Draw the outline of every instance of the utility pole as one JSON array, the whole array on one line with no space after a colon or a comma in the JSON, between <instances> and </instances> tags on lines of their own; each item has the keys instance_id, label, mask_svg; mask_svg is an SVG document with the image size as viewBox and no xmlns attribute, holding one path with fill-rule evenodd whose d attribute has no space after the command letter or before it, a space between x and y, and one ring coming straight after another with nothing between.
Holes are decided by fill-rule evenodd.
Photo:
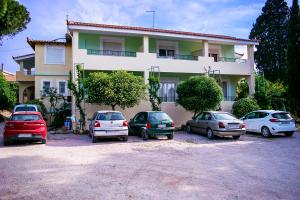
<instances>
[{"instance_id":1,"label":"utility pole","mask_svg":"<svg viewBox=\"0 0 300 200\"><path fill-rule=\"evenodd\" d=\"M155 11L153 10L149 10L151 11L147 11L145 12L152 13L152 18L153 16L152 21L152 27L154 30L155 24Z\"/></svg>"}]
</instances>

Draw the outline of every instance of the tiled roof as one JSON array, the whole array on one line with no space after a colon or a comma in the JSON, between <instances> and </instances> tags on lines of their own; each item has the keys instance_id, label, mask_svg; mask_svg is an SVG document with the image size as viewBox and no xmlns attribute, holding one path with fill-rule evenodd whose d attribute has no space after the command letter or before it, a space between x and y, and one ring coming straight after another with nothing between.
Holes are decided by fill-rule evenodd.
<instances>
[{"instance_id":1,"label":"tiled roof","mask_svg":"<svg viewBox=\"0 0 300 200\"><path fill-rule=\"evenodd\" d=\"M163 29L151 28L139 27L131 26L113 25L105 24L89 23L83 22L67 21L67 25L72 25L93 27L104 28L117 29L126 30L143 31L148 32L165 33L181 35L191 36L208 37L213 39L214 38L231 40L249 42L253 42L257 43L259 41L255 40L245 39L222 35L209 34L201 33L190 32L182 31L171 30Z\"/></svg>"},{"instance_id":2,"label":"tiled roof","mask_svg":"<svg viewBox=\"0 0 300 200\"><path fill-rule=\"evenodd\" d=\"M66 42L58 41L52 40L54 41L44 40L33 40L27 37L27 41L30 46L34 49L35 49L35 44L45 44L60 45L66 45Z\"/></svg>"},{"instance_id":3,"label":"tiled roof","mask_svg":"<svg viewBox=\"0 0 300 200\"><path fill-rule=\"evenodd\" d=\"M16 75L10 72L4 71L0 73L3 73L4 76L7 81L11 82L15 82L16 80Z\"/></svg>"}]
</instances>

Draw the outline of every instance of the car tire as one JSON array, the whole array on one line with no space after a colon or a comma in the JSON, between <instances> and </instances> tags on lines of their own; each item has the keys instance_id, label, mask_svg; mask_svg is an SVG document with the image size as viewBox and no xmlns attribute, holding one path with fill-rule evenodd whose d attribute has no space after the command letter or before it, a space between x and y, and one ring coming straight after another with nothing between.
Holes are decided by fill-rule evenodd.
<instances>
[{"instance_id":1,"label":"car tire","mask_svg":"<svg viewBox=\"0 0 300 200\"><path fill-rule=\"evenodd\" d=\"M11 143L7 140L4 140L3 143L4 146L7 146Z\"/></svg>"},{"instance_id":2,"label":"car tire","mask_svg":"<svg viewBox=\"0 0 300 200\"><path fill-rule=\"evenodd\" d=\"M186 130L187 133L191 133L192 131L191 126L189 125L187 125Z\"/></svg>"},{"instance_id":3,"label":"car tire","mask_svg":"<svg viewBox=\"0 0 300 200\"><path fill-rule=\"evenodd\" d=\"M232 136L234 140L238 140L240 137L240 135L236 136Z\"/></svg>"},{"instance_id":4,"label":"car tire","mask_svg":"<svg viewBox=\"0 0 300 200\"><path fill-rule=\"evenodd\" d=\"M215 138L215 136L212 130L213 129L208 128L207 131L207 135L208 139L210 139L211 140Z\"/></svg>"},{"instance_id":5,"label":"car tire","mask_svg":"<svg viewBox=\"0 0 300 200\"><path fill-rule=\"evenodd\" d=\"M269 128L265 126L263 126L261 130L261 133L263 137L268 138L272 136L272 134L270 132Z\"/></svg>"},{"instance_id":6,"label":"car tire","mask_svg":"<svg viewBox=\"0 0 300 200\"><path fill-rule=\"evenodd\" d=\"M288 132L284 133L286 137L290 137L295 133L293 132Z\"/></svg>"},{"instance_id":7,"label":"car tire","mask_svg":"<svg viewBox=\"0 0 300 200\"><path fill-rule=\"evenodd\" d=\"M168 140L172 140L174 136L173 132L172 134L167 135Z\"/></svg>"},{"instance_id":8,"label":"car tire","mask_svg":"<svg viewBox=\"0 0 300 200\"><path fill-rule=\"evenodd\" d=\"M146 130L144 130L146 129L142 130L141 135L143 140L145 140L145 141L149 139L149 136Z\"/></svg>"},{"instance_id":9,"label":"car tire","mask_svg":"<svg viewBox=\"0 0 300 200\"><path fill-rule=\"evenodd\" d=\"M90 137L91 138L92 137L91 132L90 130L88 133L89 138Z\"/></svg>"},{"instance_id":10,"label":"car tire","mask_svg":"<svg viewBox=\"0 0 300 200\"><path fill-rule=\"evenodd\" d=\"M97 141L97 139L94 135L93 133L92 136L92 143L96 143Z\"/></svg>"},{"instance_id":11,"label":"car tire","mask_svg":"<svg viewBox=\"0 0 300 200\"><path fill-rule=\"evenodd\" d=\"M46 139L42 139L41 142L42 144L46 144Z\"/></svg>"},{"instance_id":12,"label":"car tire","mask_svg":"<svg viewBox=\"0 0 300 200\"><path fill-rule=\"evenodd\" d=\"M124 142L127 142L128 140L128 136L124 136L123 139Z\"/></svg>"}]
</instances>

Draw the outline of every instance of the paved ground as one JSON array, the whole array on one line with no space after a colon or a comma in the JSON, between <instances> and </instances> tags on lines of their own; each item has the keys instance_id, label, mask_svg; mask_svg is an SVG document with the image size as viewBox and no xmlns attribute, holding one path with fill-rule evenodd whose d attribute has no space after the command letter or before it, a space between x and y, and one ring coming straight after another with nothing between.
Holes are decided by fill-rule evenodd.
<instances>
[{"instance_id":1,"label":"paved ground","mask_svg":"<svg viewBox=\"0 0 300 200\"><path fill-rule=\"evenodd\" d=\"M299 199L300 195L300 132L296 133L292 138L278 137L270 139L264 139L257 135L243 135L238 142L228 138L209 141L205 137L193 134L177 133L173 141L163 140L152 140L145 142L137 137L130 137L127 143L119 141L106 140L93 145L87 135L49 135L48 145L32 144L22 144L6 147L2 147L2 133L0 129L0 199L99 199L103 200L120 199L198 199L224 199L233 200L240 199L244 200L249 199L269 200L284 199Z\"/></svg>"}]
</instances>

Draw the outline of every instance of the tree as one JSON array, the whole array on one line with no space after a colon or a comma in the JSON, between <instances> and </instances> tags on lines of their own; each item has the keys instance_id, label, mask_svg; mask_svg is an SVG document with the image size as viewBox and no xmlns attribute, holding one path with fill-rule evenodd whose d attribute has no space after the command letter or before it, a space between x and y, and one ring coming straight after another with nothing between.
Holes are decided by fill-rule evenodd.
<instances>
[{"instance_id":1,"label":"tree","mask_svg":"<svg viewBox=\"0 0 300 200\"><path fill-rule=\"evenodd\" d=\"M249 86L247 80L244 78L243 78L237 83L237 87L236 92L237 93L236 100L238 100L242 98L245 98L249 96Z\"/></svg>"},{"instance_id":2,"label":"tree","mask_svg":"<svg viewBox=\"0 0 300 200\"><path fill-rule=\"evenodd\" d=\"M212 109L216 109L220 103L223 99L223 93L221 88L218 84L215 79L207 76L193 76L186 80L179 83L177 90L178 98L177 103L184 107L186 110L194 112L194 117L198 113L203 111Z\"/></svg>"},{"instance_id":3,"label":"tree","mask_svg":"<svg viewBox=\"0 0 300 200\"><path fill-rule=\"evenodd\" d=\"M0 75L0 110L7 110L12 108L16 102L16 92L13 90L12 89L9 83L5 78L5 77L1 72Z\"/></svg>"},{"instance_id":4,"label":"tree","mask_svg":"<svg viewBox=\"0 0 300 200\"><path fill-rule=\"evenodd\" d=\"M136 76L132 73L126 72L128 71L115 71L111 73L97 72L91 73L88 77L86 81L86 89L88 97L88 102L91 103L109 105L113 108L114 111L116 106L120 106L123 110L127 107L132 107L140 102L140 100L144 99L146 95L146 86L142 77Z\"/></svg>"},{"instance_id":5,"label":"tree","mask_svg":"<svg viewBox=\"0 0 300 200\"><path fill-rule=\"evenodd\" d=\"M17 1L15 0L0 0L0 45L4 36L8 36L12 37L18 33L26 29L26 25L30 22L31 18L30 19L29 13L26 8Z\"/></svg>"},{"instance_id":6,"label":"tree","mask_svg":"<svg viewBox=\"0 0 300 200\"><path fill-rule=\"evenodd\" d=\"M75 98L75 104L79 111L80 115L80 129L82 132L85 131L86 126L85 113L83 108L81 104L85 97L85 92L83 76L83 70L81 65L79 64L78 64L74 67L76 68L77 76L75 80L73 82L73 78L72 73L70 70L68 84L68 88L71 92Z\"/></svg>"},{"instance_id":7,"label":"tree","mask_svg":"<svg viewBox=\"0 0 300 200\"><path fill-rule=\"evenodd\" d=\"M290 109L295 112L295 113L300 112L300 97L299 88L300 66L300 17L298 1L297 0L293 0L293 3L290 12L290 17L288 29L288 48L287 55L288 77L288 93L290 104Z\"/></svg>"},{"instance_id":8,"label":"tree","mask_svg":"<svg viewBox=\"0 0 300 200\"><path fill-rule=\"evenodd\" d=\"M259 45L255 48L258 48L254 55L255 61L260 74L263 73L266 78L271 81L277 81L277 80L285 82L287 81L286 77L287 73L286 62L287 40L287 36L288 13L288 6L284 0L267 0L264 7L262 9L262 14L257 18L255 23L251 31L249 38L259 40Z\"/></svg>"},{"instance_id":9,"label":"tree","mask_svg":"<svg viewBox=\"0 0 300 200\"><path fill-rule=\"evenodd\" d=\"M254 98L250 97L245 97L247 98L242 98L234 103L232 108L233 110L233 114L238 118L239 118L247 114L248 113L259 109L259 105L258 105L256 100Z\"/></svg>"},{"instance_id":10,"label":"tree","mask_svg":"<svg viewBox=\"0 0 300 200\"><path fill-rule=\"evenodd\" d=\"M161 99L158 95L158 93L160 86L160 82L159 78L155 76L152 74L149 78L149 86L148 91L149 95L149 99L152 106L152 110L155 111L160 111L161 109L160 104L161 106Z\"/></svg>"}]
</instances>

